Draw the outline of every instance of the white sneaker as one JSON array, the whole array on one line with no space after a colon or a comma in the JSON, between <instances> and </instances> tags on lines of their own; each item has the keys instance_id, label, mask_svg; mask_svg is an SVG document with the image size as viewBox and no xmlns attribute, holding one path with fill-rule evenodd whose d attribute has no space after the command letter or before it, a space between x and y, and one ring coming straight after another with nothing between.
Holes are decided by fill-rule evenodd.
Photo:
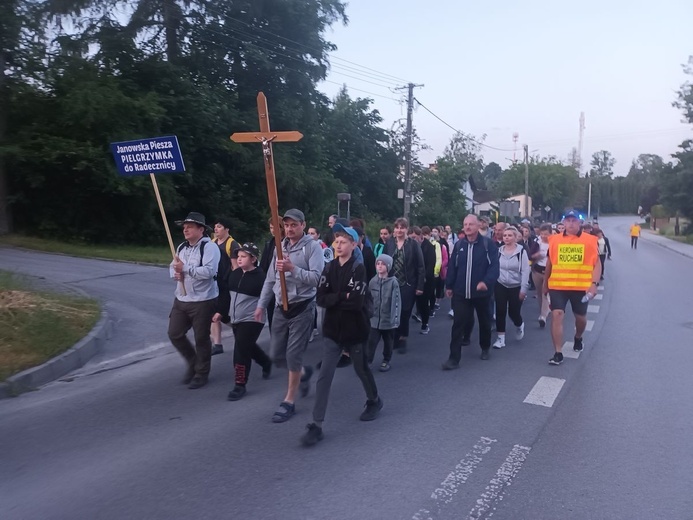
<instances>
[{"instance_id":1,"label":"white sneaker","mask_svg":"<svg viewBox=\"0 0 693 520\"><path fill-rule=\"evenodd\" d=\"M492 345L494 349L500 349L504 347L505 347L505 337L504 335L502 336L498 336L496 340L493 345Z\"/></svg>"},{"instance_id":2,"label":"white sneaker","mask_svg":"<svg viewBox=\"0 0 693 520\"><path fill-rule=\"evenodd\" d=\"M518 340L522 340L524 336L524 323L522 323L522 325L518 327L517 328L516 335L516 339Z\"/></svg>"},{"instance_id":3,"label":"white sneaker","mask_svg":"<svg viewBox=\"0 0 693 520\"><path fill-rule=\"evenodd\" d=\"M448 313L448 316L452 318L454 318L454 312L451 308Z\"/></svg>"}]
</instances>

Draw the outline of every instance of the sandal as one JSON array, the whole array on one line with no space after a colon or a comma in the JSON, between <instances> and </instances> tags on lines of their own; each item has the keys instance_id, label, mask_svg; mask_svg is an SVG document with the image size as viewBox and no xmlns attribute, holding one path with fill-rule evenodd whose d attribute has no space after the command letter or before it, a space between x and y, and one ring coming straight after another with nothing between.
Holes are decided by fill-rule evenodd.
<instances>
[{"instance_id":1,"label":"sandal","mask_svg":"<svg viewBox=\"0 0 693 520\"><path fill-rule=\"evenodd\" d=\"M295 405L291 403L285 401L280 403L279 407L272 417L272 422L277 423L282 423L288 421L295 413Z\"/></svg>"}]
</instances>

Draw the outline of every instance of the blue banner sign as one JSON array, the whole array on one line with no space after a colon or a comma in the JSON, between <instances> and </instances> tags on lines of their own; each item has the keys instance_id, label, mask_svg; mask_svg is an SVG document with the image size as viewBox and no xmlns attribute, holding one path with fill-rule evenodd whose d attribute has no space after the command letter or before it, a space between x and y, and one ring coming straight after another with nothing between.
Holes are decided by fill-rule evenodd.
<instances>
[{"instance_id":1,"label":"blue banner sign","mask_svg":"<svg viewBox=\"0 0 693 520\"><path fill-rule=\"evenodd\" d=\"M123 142L111 143L111 149L119 174L125 176L170 173L181 173L185 171L185 167L179 145L176 136L166 136Z\"/></svg>"}]
</instances>

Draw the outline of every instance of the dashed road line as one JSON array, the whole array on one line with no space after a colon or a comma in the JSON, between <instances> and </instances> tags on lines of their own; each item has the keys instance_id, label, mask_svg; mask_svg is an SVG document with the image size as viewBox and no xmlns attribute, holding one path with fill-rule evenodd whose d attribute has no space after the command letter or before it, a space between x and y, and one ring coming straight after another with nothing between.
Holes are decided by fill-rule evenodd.
<instances>
[{"instance_id":1,"label":"dashed road line","mask_svg":"<svg viewBox=\"0 0 693 520\"><path fill-rule=\"evenodd\" d=\"M600 309L600 306L598 305L588 305L587 312L590 313L599 313Z\"/></svg>"},{"instance_id":2,"label":"dashed road line","mask_svg":"<svg viewBox=\"0 0 693 520\"><path fill-rule=\"evenodd\" d=\"M578 359L580 355L581 352L576 352L573 350L573 346L574 342L572 341L566 341L563 346L562 349L563 356L566 358Z\"/></svg>"},{"instance_id":3,"label":"dashed road line","mask_svg":"<svg viewBox=\"0 0 693 520\"><path fill-rule=\"evenodd\" d=\"M554 402L562 388L566 380L552 377L542 376L537 382L523 401L524 403L548 407L552 407Z\"/></svg>"},{"instance_id":4,"label":"dashed road line","mask_svg":"<svg viewBox=\"0 0 693 520\"><path fill-rule=\"evenodd\" d=\"M498 504L503 498L505 492L521 469L531 449L530 447L515 445L504 462L490 481L485 490L467 516L467 520L477 520L490 518L494 513Z\"/></svg>"},{"instance_id":5,"label":"dashed road line","mask_svg":"<svg viewBox=\"0 0 693 520\"><path fill-rule=\"evenodd\" d=\"M457 464L452 472L444 479L440 485L431 495L432 504L431 510L423 508L413 515L412 520L434 520L435 516L440 514L443 506L450 503L458 492L460 486L464 484L482 460L482 456L489 452L492 446L498 440L485 437L481 437L473 447L471 451Z\"/></svg>"},{"instance_id":6,"label":"dashed road line","mask_svg":"<svg viewBox=\"0 0 693 520\"><path fill-rule=\"evenodd\" d=\"M593 320L587 320L586 327L585 331L592 331L593 325L594 327L595 321Z\"/></svg>"},{"instance_id":7,"label":"dashed road line","mask_svg":"<svg viewBox=\"0 0 693 520\"><path fill-rule=\"evenodd\" d=\"M596 300L602 300L604 295L599 293L595 295L593 299Z\"/></svg>"},{"instance_id":8,"label":"dashed road line","mask_svg":"<svg viewBox=\"0 0 693 520\"><path fill-rule=\"evenodd\" d=\"M604 291L604 287L603 285L599 285L598 287L598 291Z\"/></svg>"}]
</instances>

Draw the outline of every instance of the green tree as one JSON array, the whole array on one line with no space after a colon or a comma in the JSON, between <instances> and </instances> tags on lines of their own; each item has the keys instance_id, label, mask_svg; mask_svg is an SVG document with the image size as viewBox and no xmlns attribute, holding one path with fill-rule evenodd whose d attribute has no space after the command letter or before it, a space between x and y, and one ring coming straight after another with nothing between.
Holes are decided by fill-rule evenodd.
<instances>
[{"instance_id":1,"label":"green tree","mask_svg":"<svg viewBox=\"0 0 693 520\"><path fill-rule=\"evenodd\" d=\"M605 150L601 150L592 154L590 175L599 177L606 176L610 177L613 176L613 168L615 165L616 161L612 156L610 152Z\"/></svg>"},{"instance_id":2,"label":"green tree","mask_svg":"<svg viewBox=\"0 0 693 520\"><path fill-rule=\"evenodd\" d=\"M693 223L693 140L686 140L680 146L680 151L673 156L678 162L666 166L662 173L662 181L660 187L661 197L661 201L668 209L679 212ZM693 232L693 226L689 225L686 231L688 233Z\"/></svg>"}]
</instances>

